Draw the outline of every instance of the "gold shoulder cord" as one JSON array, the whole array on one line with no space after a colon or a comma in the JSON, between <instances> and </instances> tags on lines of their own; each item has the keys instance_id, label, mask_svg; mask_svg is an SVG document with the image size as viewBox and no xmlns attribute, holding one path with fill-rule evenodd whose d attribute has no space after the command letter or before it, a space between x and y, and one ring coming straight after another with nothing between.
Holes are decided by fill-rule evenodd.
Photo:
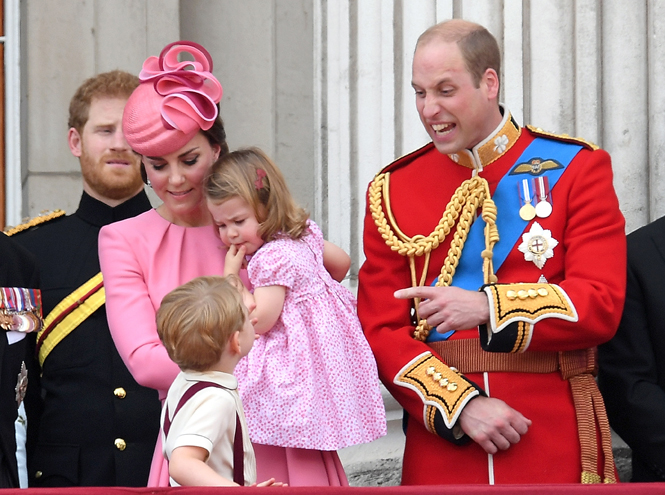
<instances>
[{"instance_id":1,"label":"gold shoulder cord","mask_svg":"<svg viewBox=\"0 0 665 495\"><path fill-rule=\"evenodd\" d=\"M497 279L494 273L492 261L492 250L499 238L498 230L495 223L497 214L496 207L490 196L489 186L486 180L477 176L463 182L454 193L434 231L426 237L422 235L408 237L398 228L390 207L389 186L390 172L377 175L371 184L369 190L370 211L381 236L392 250L408 257L413 287L424 286L428 270L431 251L437 248L450 232L458 218L457 227L439 277L435 286L450 286L469 231L478 208L482 209L482 217L485 223L485 248L482 253L483 261L483 275L485 284L496 283ZM419 322L414 332L414 338L425 342L431 329L425 319L420 319L418 312L420 299L416 297L414 301L417 318ZM425 255L424 267L419 282L416 278L415 256ZM388 217L388 221L382 207L382 199L385 203L385 207Z\"/></svg>"},{"instance_id":2,"label":"gold shoulder cord","mask_svg":"<svg viewBox=\"0 0 665 495\"><path fill-rule=\"evenodd\" d=\"M43 212L38 216L31 219L25 221L21 224L15 227L7 226L4 231L5 235L11 236L26 230L30 228L47 222L54 219L66 215L65 210L57 209L51 212Z\"/></svg>"}]
</instances>

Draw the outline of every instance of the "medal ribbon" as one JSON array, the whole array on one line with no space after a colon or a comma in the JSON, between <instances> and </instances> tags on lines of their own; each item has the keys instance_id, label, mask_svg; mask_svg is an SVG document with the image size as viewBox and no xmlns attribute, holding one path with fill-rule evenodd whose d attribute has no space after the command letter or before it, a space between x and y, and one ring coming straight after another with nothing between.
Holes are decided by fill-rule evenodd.
<instances>
[{"instance_id":1,"label":"medal ribbon","mask_svg":"<svg viewBox=\"0 0 665 495\"><path fill-rule=\"evenodd\" d=\"M549 192L548 179L545 175L542 177L538 177L534 179L536 186L538 198L539 201L543 201L547 200L548 192Z\"/></svg>"},{"instance_id":2,"label":"medal ribbon","mask_svg":"<svg viewBox=\"0 0 665 495\"><path fill-rule=\"evenodd\" d=\"M41 293L39 289L35 289L15 287L0 287L0 326L3 330L10 331L18 331L27 333L37 330L41 327Z\"/></svg>"},{"instance_id":3,"label":"medal ribbon","mask_svg":"<svg viewBox=\"0 0 665 495\"><path fill-rule=\"evenodd\" d=\"M500 241L494 246L492 259L495 273L498 273L501 266L529 224L519 216L519 201L515 201L515 190L519 188L525 174L513 174L507 173L498 184L492 197L498 212L496 223L500 236ZM485 249L484 232L485 223L476 219L470 230L457 268L453 279L452 286L474 291L478 290L483 284L483 277L481 252ZM517 166L527 163L536 158L551 160L556 162L562 167L541 170L538 175L548 177L551 191L567 167L583 146L554 140L536 137L517 160L511 171ZM431 330L427 342L445 340L455 331L442 334Z\"/></svg>"},{"instance_id":4,"label":"medal ribbon","mask_svg":"<svg viewBox=\"0 0 665 495\"><path fill-rule=\"evenodd\" d=\"M521 183L521 187L522 197L521 197L523 204L531 204L532 200L530 190L529 184L529 180L525 178L526 179L522 179Z\"/></svg>"}]
</instances>

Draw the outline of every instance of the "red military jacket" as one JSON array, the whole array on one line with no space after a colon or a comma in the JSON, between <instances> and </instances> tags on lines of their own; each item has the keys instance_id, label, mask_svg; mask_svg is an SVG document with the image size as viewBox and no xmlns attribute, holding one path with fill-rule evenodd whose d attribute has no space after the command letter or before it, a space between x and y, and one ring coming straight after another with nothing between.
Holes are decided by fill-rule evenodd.
<instances>
[{"instance_id":1,"label":"red military jacket","mask_svg":"<svg viewBox=\"0 0 665 495\"><path fill-rule=\"evenodd\" d=\"M375 354L381 379L409 416L402 483L461 483L580 482L580 451L576 417L569 384L558 372L545 374L498 372L459 375L450 370L432 347L414 338L413 301L394 299L394 290L413 286L409 259L388 247L372 216L372 200L369 196L364 229L365 261L359 273L358 313L366 336ZM528 238L536 222L558 243L540 268L519 247L524 239L520 235L496 274L498 282L484 289L490 301L491 322L486 328L457 331L450 339L480 339L484 349L491 352L526 353L537 351L563 351L591 348L610 339L617 329L623 305L626 273L625 224L612 183L611 161L608 153L580 140L583 145L551 191L552 215L531 220L524 231ZM487 180L492 195L501 178L515 167L518 158L535 137L576 142L571 138L551 135L532 128L519 128L507 110L497 131L473 149L449 156L440 154L431 143L386 167L381 173L390 172L388 199L380 197L381 211L391 210L394 226L407 236L428 235L435 229L457 187L476 173ZM507 451L489 456L473 442L458 447L460 432L455 424L465 404L479 394L500 398L534 422L527 434ZM439 274L449 249L454 229L432 253L424 283L430 286ZM445 379L437 381L415 368L425 362ZM526 298L528 313L519 308L526 303L516 293L533 288L536 296ZM418 281L425 265L423 257L414 257ZM518 193L515 189L515 209L520 207ZM441 387L454 379L455 387Z\"/></svg>"}]
</instances>

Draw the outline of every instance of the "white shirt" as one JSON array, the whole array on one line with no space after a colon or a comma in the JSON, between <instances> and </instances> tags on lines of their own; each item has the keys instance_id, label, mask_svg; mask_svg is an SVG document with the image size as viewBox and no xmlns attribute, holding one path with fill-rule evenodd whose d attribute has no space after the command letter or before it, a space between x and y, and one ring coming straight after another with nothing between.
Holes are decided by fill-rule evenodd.
<instances>
[{"instance_id":1,"label":"white shirt","mask_svg":"<svg viewBox=\"0 0 665 495\"><path fill-rule=\"evenodd\" d=\"M228 479L233 481L233 450L236 425L236 411L239 417L242 429L244 458L244 475L245 485L256 483L256 460L247 429L244 412L237 390L237 380L233 375L216 371L197 372L183 371L178 374L168 392L162 415L162 429L167 403L170 417L172 421L168 438L164 438L163 428L161 432L164 456L169 459L175 447L190 446L200 447L208 451L209 456L206 462L215 472ZM200 381L207 381L217 383L225 388L209 387L199 391L188 400L175 417L173 415L181 398L189 387ZM172 478L170 486L179 486Z\"/></svg>"}]
</instances>

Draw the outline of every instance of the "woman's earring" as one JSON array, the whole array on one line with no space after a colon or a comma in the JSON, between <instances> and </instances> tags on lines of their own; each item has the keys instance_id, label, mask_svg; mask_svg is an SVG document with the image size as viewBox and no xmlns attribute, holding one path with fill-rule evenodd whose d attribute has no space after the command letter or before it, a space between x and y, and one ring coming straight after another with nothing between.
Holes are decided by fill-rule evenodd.
<instances>
[{"instance_id":1,"label":"woman's earring","mask_svg":"<svg viewBox=\"0 0 665 495\"><path fill-rule=\"evenodd\" d=\"M147 179L146 183L148 187L152 188L151 182L150 179Z\"/></svg>"}]
</instances>

